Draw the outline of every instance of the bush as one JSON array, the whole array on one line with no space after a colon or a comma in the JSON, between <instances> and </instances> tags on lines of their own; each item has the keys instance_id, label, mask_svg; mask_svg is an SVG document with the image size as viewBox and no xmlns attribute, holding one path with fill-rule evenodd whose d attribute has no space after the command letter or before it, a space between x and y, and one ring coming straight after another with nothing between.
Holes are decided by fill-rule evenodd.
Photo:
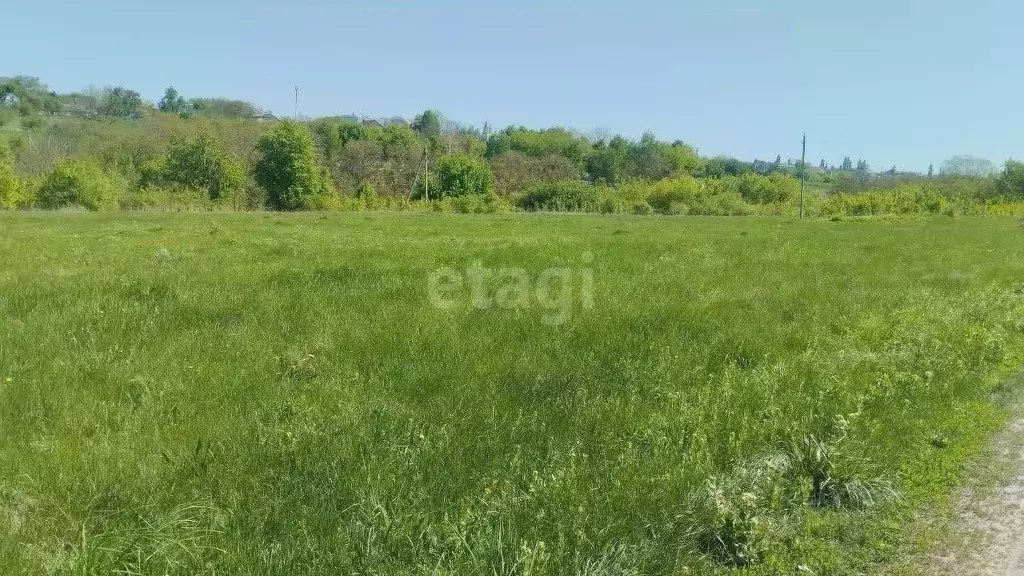
<instances>
[{"instance_id":1,"label":"bush","mask_svg":"<svg viewBox=\"0 0 1024 576\"><path fill-rule=\"evenodd\" d=\"M542 157L532 157L517 151L508 151L490 159L488 163L494 175L494 185L498 194L502 196L521 193L533 185L543 182L569 180L580 178L580 172L567 158L557 155L553 155Z\"/></svg>"},{"instance_id":2,"label":"bush","mask_svg":"<svg viewBox=\"0 0 1024 576\"><path fill-rule=\"evenodd\" d=\"M362 182L356 192L357 197L367 203L377 201L378 195L374 187L369 182Z\"/></svg>"},{"instance_id":3,"label":"bush","mask_svg":"<svg viewBox=\"0 0 1024 576\"><path fill-rule=\"evenodd\" d=\"M356 190L356 196L362 206L368 208L376 208L378 203L378 195L376 189L368 182L362 182Z\"/></svg>"},{"instance_id":4,"label":"bush","mask_svg":"<svg viewBox=\"0 0 1024 576\"><path fill-rule=\"evenodd\" d=\"M209 198L208 191L178 187L170 188L151 186L147 186L133 192L124 194L117 200L121 210L138 210L193 211L207 211L216 208L216 204Z\"/></svg>"},{"instance_id":5,"label":"bush","mask_svg":"<svg viewBox=\"0 0 1024 576\"><path fill-rule=\"evenodd\" d=\"M747 173L739 177L738 184L738 191L745 201L755 204L768 204L788 201L798 194L799 188L799 182L794 178L788 175L780 173L774 173L768 176L751 173Z\"/></svg>"},{"instance_id":6,"label":"bush","mask_svg":"<svg viewBox=\"0 0 1024 576\"><path fill-rule=\"evenodd\" d=\"M324 170L317 165L313 138L306 128L294 122L286 121L279 124L270 132L260 137L256 149L258 157L255 170L256 181L267 193L267 208L274 210L296 210L309 209L334 195L330 180Z\"/></svg>"},{"instance_id":7,"label":"bush","mask_svg":"<svg viewBox=\"0 0 1024 576\"><path fill-rule=\"evenodd\" d=\"M484 214L508 212L513 208L503 199L493 192L486 195L470 195L454 197L446 197L438 201L432 202L432 209L437 212L468 214Z\"/></svg>"},{"instance_id":8,"label":"bush","mask_svg":"<svg viewBox=\"0 0 1024 576\"><path fill-rule=\"evenodd\" d=\"M820 212L824 215L867 216L889 214L903 215L916 214L937 214L949 212L952 204L977 205L977 201L950 199L926 186L919 184L903 184L887 189L870 189L863 192L851 194L841 193L830 196L821 205Z\"/></svg>"},{"instance_id":9,"label":"bush","mask_svg":"<svg viewBox=\"0 0 1024 576\"><path fill-rule=\"evenodd\" d=\"M304 209L316 211L332 211L341 210L344 206L342 199L335 193L330 192L326 193L315 194L307 197Z\"/></svg>"},{"instance_id":10,"label":"bush","mask_svg":"<svg viewBox=\"0 0 1024 576\"><path fill-rule=\"evenodd\" d=\"M586 212L595 212L600 209L601 199L596 187L587 183L578 181L561 181L539 184L532 187L518 200L518 206L523 209L529 211L547 210L556 211Z\"/></svg>"},{"instance_id":11,"label":"bush","mask_svg":"<svg viewBox=\"0 0 1024 576\"><path fill-rule=\"evenodd\" d=\"M739 216L752 214L756 212L743 198L739 193L733 192L726 192L704 197L697 203L689 207L689 214L696 215L725 216Z\"/></svg>"},{"instance_id":12,"label":"bush","mask_svg":"<svg viewBox=\"0 0 1024 576\"><path fill-rule=\"evenodd\" d=\"M655 212L653 207L648 203L644 201L636 201L631 204L631 210L633 214L638 215L647 215L651 214Z\"/></svg>"},{"instance_id":13,"label":"bush","mask_svg":"<svg viewBox=\"0 0 1024 576\"><path fill-rule=\"evenodd\" d=\"M648 185L642 196L651 207L656 211L663 214L673 214L673 205L682 204L690 205L698 202L702 194L701 187L695 179L689 176L683 176L676 179L659 181Z\"/></svg>"},{"instance_id":14,"label":"bush","mask_svg":"<svg viewBox=\"0 0 1024 576\"><path fill-rule=\"evenodd\" d=\"M2 150L0 150L0 209L11 210L29 207L31 203L30 187L18 177L14 170L12 163L7 160Z\"/></svg>"},{"instance_id":15,"label":"bush","mask_svg":"<svg viewBox=\"0 0 1024 576\"><path fill-rule=\"evenodd\" d=\"M187 188L207 191L210 199L233 198L245 188L245 174L241 164L227 152L222 142L206 133L200 133L194 136L172 139L165 159L157 172L157 179L163 183L175 185ZM144 180L153 178L148 172L152 169L152 165L145 163L142 170Z\"/></svg>"},{"instance_id":16,"label":"bush","mask_svg":"<svg viewBox=\"0 0 1024 576\"><path fill-rule=\"evenodd\" d=\"M120 186L116 176L106 173L95 163L82 159L65 159L58 162L53 171L45 178L38 193L37 202L41 208L52 209L73 206L80 206L93 211L117 208L118 191Z\"/></svg>"},{"instance_id":17,"label":"bush","mask_svg":"<svg viewBox=\"0 0 1024 576\"><path fill-rule=\"evenodd\" d=\"M442 199L448 197L457 197L469 195L484 195L490 193L493 188L493 176L490 170L480 159L464 154L449 154L441 157L438 161L435 173L430 176L428 188L421 182L417 183L414 198L435 199Z\"/></svg>"}]
</instances>

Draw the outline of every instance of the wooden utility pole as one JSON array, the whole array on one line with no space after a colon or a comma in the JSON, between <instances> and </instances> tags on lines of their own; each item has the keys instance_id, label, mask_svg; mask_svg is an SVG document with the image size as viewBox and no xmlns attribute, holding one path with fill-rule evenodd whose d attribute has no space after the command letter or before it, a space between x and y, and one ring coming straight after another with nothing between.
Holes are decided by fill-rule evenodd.
<instances>
[{"instance_id":1,"label":"wooden utility pole","mask_svg":"<svg viewBox=\"0 0 1024 576\"><path fill-rule=\"evenodd\" d=\"M804 193L806 174L806 134L804 132L802 142L802 152L800 168L801 172L800 173L801 177L800 184L800 198L799 219L803 220L804 212Z\"/></svg>"},{"instance_id":2,"label":"wooden utility pole","mask_svg":"<svg viewBox=\"0 0 1024 576\"><path fill-rule=\"evenodd\" d=\"M297 84L294 88L295 92L294 115L294 120L298 121L298 109L299 91L300 88Z\"/></svg>"}]
</instances>

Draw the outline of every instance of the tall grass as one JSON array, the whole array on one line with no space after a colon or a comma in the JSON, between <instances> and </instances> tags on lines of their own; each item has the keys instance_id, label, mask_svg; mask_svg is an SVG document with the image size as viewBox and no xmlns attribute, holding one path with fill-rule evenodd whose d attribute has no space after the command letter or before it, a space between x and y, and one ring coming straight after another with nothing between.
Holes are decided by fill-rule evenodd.
<instances>
[{"instance_id":1,"label":"tall grass","mask_svg":"<svg viewBox=\"0 0 1024 576\"><path fill-rule=\"evenodd\" d=\"M1003 416L989 400L1001 373L1018 363L1024 325L1024 229L1010 219L864 222L508 214L465 216L430 214L107 214L29 213L0 215L0 574L640 574L794 572L799 564L824 574L865 570L899 551L902 523L913 508L950 490L962 461ZM533 278L551 266L579 267L591 253L596 302L556 327L543 322L544 311L431 307L426 296L427 277L440 266L520 267Z\"/></svg>"}]
</instances>

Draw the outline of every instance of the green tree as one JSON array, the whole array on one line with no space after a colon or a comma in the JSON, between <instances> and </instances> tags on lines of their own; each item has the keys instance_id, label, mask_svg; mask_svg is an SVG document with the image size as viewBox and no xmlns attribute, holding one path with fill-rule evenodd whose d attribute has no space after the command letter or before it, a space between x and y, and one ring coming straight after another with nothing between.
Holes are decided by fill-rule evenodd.
<instances>
[{"instance_id":1,"label":"green tree","mask_svg":"<svg viewBox=\"0 0 1024 576\"><path fill-rule=\"evenodd\" d=\"M105 172L96 164L88 160L67 158L58 162L53 170L44 180L38 192L37 202L41 208L52 209L77 205L93 211L117 208L118 183L115 176Z\"/></svg>"},{"instance_id":2,"label":"green tree","mask_svg":"<svg viewBox=\"0 0 1024 576\"><path fill-rule=\"evenodd\" d=\"M158 109L164 112L179 114L185 114L188 110L188 103L178 92L173 86L166 88L163 98L158 102Z\"/></svg>"},{"instance_id":3,"label":"green tree","mask_svg":"<svg viewBox=\"0 0 1024 576\"><path fill-rule=\"evenodd\" d=\"M100 107L99 113L104 116L121 119L137 119L142 117L143 113L143 102L141 96L138 92L124 88L119 86L106 91L104 95L103 102Z\"/></svg>"},{"instance_id":4,"label":"green tree","mask_svg":"<svg viewBox=\"0 0 1024 576\"><path fill-rule=\"evenodd\" d=\"M421 114L414 118L412 126L417 131L427 140L430 149L432 153L436 153L441 150L442 134L442 120L440 114L433 110L426 110Z\"/></svg>"},{"instance_id":5,"label":"green tree","mask_svg":"<svg viewBox=\"0 0 1024 576\"><path fill-rule=\"evenodd\" d=\"M245 188L245 174L241 163L229 154L220 140L206 133L200 133L189 137L176 137L172 139L160 174L161 180L165 183L198 190L205 190L211 199L232 198Z\"/></svg>"},{"instance_id":6,"label":"green tree","mask_svg":"<svg viewBox=\"0 0 1024 576\"><path fill-rule=\"evenodd\" d=\"M381 128L371 130L369 134L370 139L374 140L380 143L383 153L384 159L389 161L401 157L411 148L421 149L421 145L415 132L407 126L395 125L391 125Z\"/></svg>"},{"instance_id":7,"label":"green tree","mask_svg":"<svg viewBox=\"0 0 1024 576\"><path fill-rule=\"evenodd\" d=\"M441 121L440 114L433 110L425 110L423 113L415 117L413 123L413 128L425 136L435 135L439 136L441 132Z\"/></svg>"},{"instance_id":8,"label":"green tree","mask_svg":"<svg viewBox=\"0 0 1024 576\"><path fill-rule=\"evenodd\" d=\"M502 131L492 135L488 138L485 156L490 158L509 151L516 151L532 157L539 158L545 157L555 154L563 156L568 159L582 172L591 148L590 143L585 139L567 130L560 128L555 128L544 130L530 130L524 127L509 127Z\"/></svg>"},{"instance_id":9,"label":"green tree","mask_svg":"<svg viewBox=\"0 0 1024 576\"><path fill-rule=\"evenodd\" d=\"M245 101L220 98L194 98L187 103L193 114L203 117L223 119L248 119L263 113L258 107L251 103Z\"/></svg>"},{"instance_id":10,"label":"green tree","mask_svg":"<svg viewBox=\"0 0 1024 576\"><path fill-rule=\"evenodd\" d=\"M313 132L318 149L325 160L329 163L333 161L335 157L342 147L340 136L338 123L328 119L322 119L315 122L312 126Z\"/></svg>"},{"instance_id":11,"label":"green tree","mask_svg":"<svg viewBox=\"0 0 1024 576\"><path fill-rule=\"evenodd\" d=\"M1024 199L1024 162L1011 160L1006 162L1004 170L999 178L998 185L998 189L1000 193L1008 197L1018 199Z\"/></svg>"},{"instance_id":12,"label":"green tree","mask_svg":"<svg viewBox=\"0 0 1024 576\"><path fill-rule=\"evenodd\" d=\"M367 129L360 124L347 121L339 123L338 130L338 135L342 148L350 142L367 140L369 136Z\"/></svg>"},{"instance_id":13,"label":"green tree","mask_svg":"<svg viewBox=\"0 0 1024 576\"><path fill-rule=\"evenodd\" d=\"M317 163L313 138L305 127L292 121L284 121L277 125L274 129L260 137L256 147L257 159L255 169L255 181L267 192L267 207L274 210L299 210L322 204L321 200L333 194L330 181L325 172Z\"/></svg>"},{"instance_id":14,"label":"green tree","mask_svg":"<svg viewBox=\"0 0 1024 576\"><path fill-rule=\"evenodd\" d=\"M589 179L596 182L603 182L609 185L615 185L625 178L625 166L629 150L629 142L620 136L614 136L606 145L603 140L596 143L587 158L585 166ZM572 178L557 178L557 180L568 180Z\"/></svg>"},{"instance_id":15,"label":"green tree","mask_svg":"<svg viewBox=\"0 0 1024 576\"><path fill-rule=\"evenodd\" d=\"M701 171L705 177L718 178L725 176L737 176L755 171L752 163L744 162L738 159L727 157L717 157L708 160Z\"/></svg>"},{"instance_id":16,"label":"green tree","mask_svg":"<svg viewBox=\"0 0 1024 576\"><path fill-rule=\"evenodd\" d=\"M968 176L987 177L996 174L997 170L994 164L989 160L968 155L956 155L946 160L941 166L940 171L940 176Z\"/></svg>"},{"instance_id":17,"label":"green tree","mask_svg":"<svg viewBox=\"0 0 1024 576\"><path fill-rule=\"evenodd\" d=\"M480 159L463 154L442 155L438 160L435 173L431 175L429 193L431 199L472 195L483 195L491 192L493 187L493 176L490 170ZM424 197L423 185L419 183L415 196Z\"/></svg>"}]
</instances>

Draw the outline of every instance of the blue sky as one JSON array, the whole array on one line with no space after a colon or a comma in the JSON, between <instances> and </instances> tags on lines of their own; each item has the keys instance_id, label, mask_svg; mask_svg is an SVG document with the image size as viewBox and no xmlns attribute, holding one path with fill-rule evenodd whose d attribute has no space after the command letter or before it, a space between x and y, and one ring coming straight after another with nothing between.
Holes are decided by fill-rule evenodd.
<instances>
[{"instance_id":1,"label":"blue sky","mask_svg":"<svg viewBox=\"0 0 1024 576\"><path fill-rule=\"evenodd\" d=\"M839 163L844 155L866 158L875 170L893 166L922 171L954 154L973 154L1001 162L1009 157L1024 158L1024 77L1022 73L1024 5L1017 0L918 0L860 1L760 0L629 2L551 0L398 2L184 0L154 3L114 0L14 0L3 9L5 45L0 73L36 75L57 91L74 91L89 85L124 85L155 101L170 84L186 96L240 97L279 114L292 114L294 85L301 85L300 112L309 116L348 113L410 116L431 107L464 124L566 126L585 132L599 128L637 138L648 129L664 139L682 139L700 148L702 154L730 154L746 159L798 156L801 130L808 131L809 161Z\"/></svg>"}]
</instances>

